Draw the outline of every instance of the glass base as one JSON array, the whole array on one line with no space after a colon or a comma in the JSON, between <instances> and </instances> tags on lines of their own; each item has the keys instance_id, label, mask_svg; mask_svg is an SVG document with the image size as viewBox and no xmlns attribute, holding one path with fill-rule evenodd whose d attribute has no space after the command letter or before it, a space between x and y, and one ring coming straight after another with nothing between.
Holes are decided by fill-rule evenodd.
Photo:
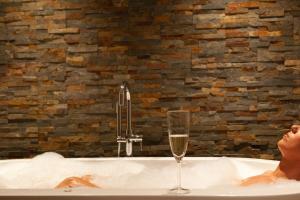
<instances>
[{"instance_id":1,"label":"glass base","mask_svg":"<svg viewBox=\"0 0 300 200\"><path fill-rule=\"evenodd\" d=\"M177 188L173 188L169 190L169 194L175 194L176 196L176 194L180 195L181 194L187 194L191 192L189 191L191 190L180 187L175 187Z\"/></svg>"}]
</instances>

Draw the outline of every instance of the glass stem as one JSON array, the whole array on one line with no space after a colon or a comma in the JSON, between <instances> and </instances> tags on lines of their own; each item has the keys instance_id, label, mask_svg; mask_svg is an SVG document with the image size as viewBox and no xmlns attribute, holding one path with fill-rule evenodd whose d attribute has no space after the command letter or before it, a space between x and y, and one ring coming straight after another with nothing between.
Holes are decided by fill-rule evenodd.
<instances>
[{"instance_id":1,"label":"glass stem","mask_svg":"<svg viewBox=\"0 0 300 200\"><path fill-rule=\"evenodd\" d=\"M178 160L177 163L177 187L179 191L181 188L181 160Z\"/></svg>"}]
</instances>

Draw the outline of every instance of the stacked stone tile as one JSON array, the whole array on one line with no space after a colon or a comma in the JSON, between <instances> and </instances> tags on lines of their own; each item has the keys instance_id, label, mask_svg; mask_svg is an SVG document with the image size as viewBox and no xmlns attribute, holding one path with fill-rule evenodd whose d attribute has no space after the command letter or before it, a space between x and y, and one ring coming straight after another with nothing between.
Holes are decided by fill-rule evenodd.
<instances>
[{"instance_id":1,"label":"stacked stone tile","mask_svg":"<svg viewBox=\"0 0 300 200\"><path fill-rule=\"evenodd\" d=\"M170 156L166 123L166 111L173 109L187 109L191 111L191 129L188 156L233 156L267 158L280 158L275 144L282 133L293 123L299 123L300 97L300 1L294 0L114 0L0 0L0 158L29 157L47 151L55 151L68 157L115 156L117 151L115 131L116 125L114 104L118 93L118 87L124 80L130 83L132 94L133 129L135 133L144 135L144 151L139 153L137 145L135 155L152 156Z\"/></svg>"}]
</instances>

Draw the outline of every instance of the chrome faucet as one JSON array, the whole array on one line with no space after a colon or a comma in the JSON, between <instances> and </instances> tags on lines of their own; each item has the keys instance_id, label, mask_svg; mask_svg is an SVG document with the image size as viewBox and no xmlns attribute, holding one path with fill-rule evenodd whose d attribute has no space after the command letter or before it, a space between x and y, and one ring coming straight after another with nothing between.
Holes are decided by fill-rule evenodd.
<instances>
[{"instance_id":1,"label":"chrome faucet","mask_svg":"<svg viewBox=\"0 0 300 200\"><path fill-rule=\"evenodd\" d=\"M142 142L143 140L142 135L134 135L132 131L131 122L131 98L130 93L127 82L123 82L123 83L120 87L119 93L118 96L118 100L116 103L117 124L117 133L118 153L118 157L120 156L121 146L122 143L125 143L126 147L126 156L132 156L133 142L139 142L140 144L141 150L142 152ZM126 107L127 118L126 119L126 130L125 135L122 131L122 107Z\"/></svg>"}]
</instances>

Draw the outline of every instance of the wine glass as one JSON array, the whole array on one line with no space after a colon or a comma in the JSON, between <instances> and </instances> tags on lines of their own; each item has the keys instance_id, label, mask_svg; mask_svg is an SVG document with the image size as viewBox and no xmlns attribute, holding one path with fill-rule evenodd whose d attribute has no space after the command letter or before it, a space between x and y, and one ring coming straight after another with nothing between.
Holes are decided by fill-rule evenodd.
<instances>
[{"instance_id":1,"label":"wine glass","mask_svg":"<svg viewBox=\"0 0 300 200\"><path fill-rule=\"evenodd\" d=\"M167 113L168 129L169 141L172 153L174 157L177 162L177 187L170 189L170 193L177 194L185 194L189 193L189 190L181 187L181 161L182 159L185 155L187 149L188 143L189 132L190 120L190 115L189 111L183 110L176 110L172 111L168 111Z\"/></svg>"}]
</instances>

